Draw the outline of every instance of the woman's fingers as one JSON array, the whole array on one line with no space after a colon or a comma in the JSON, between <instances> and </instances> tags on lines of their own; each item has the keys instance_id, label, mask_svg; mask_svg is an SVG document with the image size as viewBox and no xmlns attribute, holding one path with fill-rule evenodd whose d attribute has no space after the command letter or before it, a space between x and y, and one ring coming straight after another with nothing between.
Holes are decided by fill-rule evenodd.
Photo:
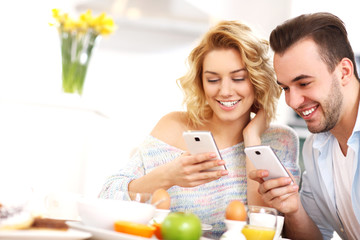
<instances>
[{"instance_id":1,"label":"woman's fingers","mask_svg":"<svg viewBox=\"0 0 360 240\"><path fill-rule=\"evenodd\" d=\"M182 165L185 166L190 166L192 170L192 172L200 172L205 171L208 169L220 166L225 165L225 161L220 159L212 160L216 157L216 153L202 153L204 154L191 155L187 155L186 159L183 163Z\"/></svg>"},{"instance_id":2,"label":"woman's fingers","mask_svg":"<svg viewBox=\"0 0 360 240\"><path fill-rule=\"evenodd\" d=\"M176 169L176 184L183 187L192 187L200 185L218 179L223 176L228 174L227 170L206 171L212 168L224 165L226 161L218 159L214 160L217 155L214 153L207 153L192 155L187 152L185 152L173 163L174 165L173 169Z\"/></svg>"},{"instance_id":3,"label":"woman's fingers","mask_svg":"<svg viewBox=\"0 0 360 240\"><path fill-rule=\"evenodd\" d=\"M189 175L187 179L190 187L193 187L210 182L218 179L223 176L222 171L213 171L211 172L204 172L191 175Z\"/></svg>"}]
</instances>

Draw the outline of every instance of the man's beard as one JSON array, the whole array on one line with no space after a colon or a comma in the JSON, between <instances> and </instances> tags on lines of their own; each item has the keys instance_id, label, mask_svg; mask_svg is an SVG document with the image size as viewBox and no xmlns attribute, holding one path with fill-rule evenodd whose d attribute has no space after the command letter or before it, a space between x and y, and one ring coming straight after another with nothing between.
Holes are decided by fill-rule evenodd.
<instances>
[{"instance_id":1,"label":"man's beard","mask_svg":"<svg viewBox=\"0 0 360 240\"><path fill-rule=\"evenodd\" d=\"M331 89L329 94L327 98L321 105L325 119L317 126L309 126L308 124L308 130L313 133L327 132L334 128L337 123L339 119L340 114L343 102L343 96L340 90L339 84L337 80L333 77L331 85Z\"/></svg>"}]
</instances>

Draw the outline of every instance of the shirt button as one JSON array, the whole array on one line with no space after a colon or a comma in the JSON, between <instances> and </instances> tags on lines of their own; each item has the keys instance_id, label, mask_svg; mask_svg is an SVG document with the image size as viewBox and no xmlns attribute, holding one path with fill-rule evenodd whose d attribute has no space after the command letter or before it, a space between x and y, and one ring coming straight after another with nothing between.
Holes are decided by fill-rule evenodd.
<instances>
[{"instance_id":1,"label":"shirt button","mask_svg":"<svg viewBox=\"0 0 360 240\"><path fill-rule=\"evenodd\" d=\"M344 229L342 228L339 230L342 232L344 232Z\"/></svg>"}]
</instances>

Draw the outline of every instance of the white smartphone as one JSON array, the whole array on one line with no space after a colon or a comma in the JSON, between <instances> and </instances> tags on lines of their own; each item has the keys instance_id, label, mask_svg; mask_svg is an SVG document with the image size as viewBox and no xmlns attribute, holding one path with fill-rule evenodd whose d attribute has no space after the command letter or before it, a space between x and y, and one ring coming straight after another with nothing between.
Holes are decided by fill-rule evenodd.
<instances>
[{"instance_id":1,"label":"white smartphone","mask_svg":"<svg viewBox=\"0 0 360 240\"><path fill-rule=\"evenodd\" d=\"M187 131L183 133L183 136L189 152L194 155L196 154L210 152L215 152L217 156L214 158L209 160L223 159L222 158L219 151L214 139L210 131ZM224 170L226 169L225 165L221 165L223 166L219 166L205 170L208 171Z\"/></svg>"},{"instance_id":2,"label":"white smartphone","mask_svg":"<svg viewBox=\"0 0 360 240\"><path fill-rule=\"evenodd\" d=\"M264 180L272 179L282 177L291 177L287 171L270 146L260 145L256 146L246 147L244 150L246 154L251 161L257 169L263 169L268 170L269 174L269 176L264 178Z\"/></svg>"}]
</instances>

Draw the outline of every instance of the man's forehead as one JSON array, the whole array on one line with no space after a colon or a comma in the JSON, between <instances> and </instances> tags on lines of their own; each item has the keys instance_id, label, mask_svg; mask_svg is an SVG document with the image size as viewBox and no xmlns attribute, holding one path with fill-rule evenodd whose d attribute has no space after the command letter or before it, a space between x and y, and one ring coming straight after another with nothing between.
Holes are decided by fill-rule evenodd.
<instances>
[{"instance_id":1,"label":"man's forehead","mask_svg":"<svg viewBox=\"0 0 360 240\"><path fill-rule=\"evenodd\" d=\"M314 41L312 37L305 37L295 42L288 47L283 51L274 53L274 59L276 55L278 57L283 57L283 56L288 54L289 53L297 52L302 53L302 50L305 49L311 49L317 53L318 53L319 48L315 41Z\"/></svg>"}]
</instances>

